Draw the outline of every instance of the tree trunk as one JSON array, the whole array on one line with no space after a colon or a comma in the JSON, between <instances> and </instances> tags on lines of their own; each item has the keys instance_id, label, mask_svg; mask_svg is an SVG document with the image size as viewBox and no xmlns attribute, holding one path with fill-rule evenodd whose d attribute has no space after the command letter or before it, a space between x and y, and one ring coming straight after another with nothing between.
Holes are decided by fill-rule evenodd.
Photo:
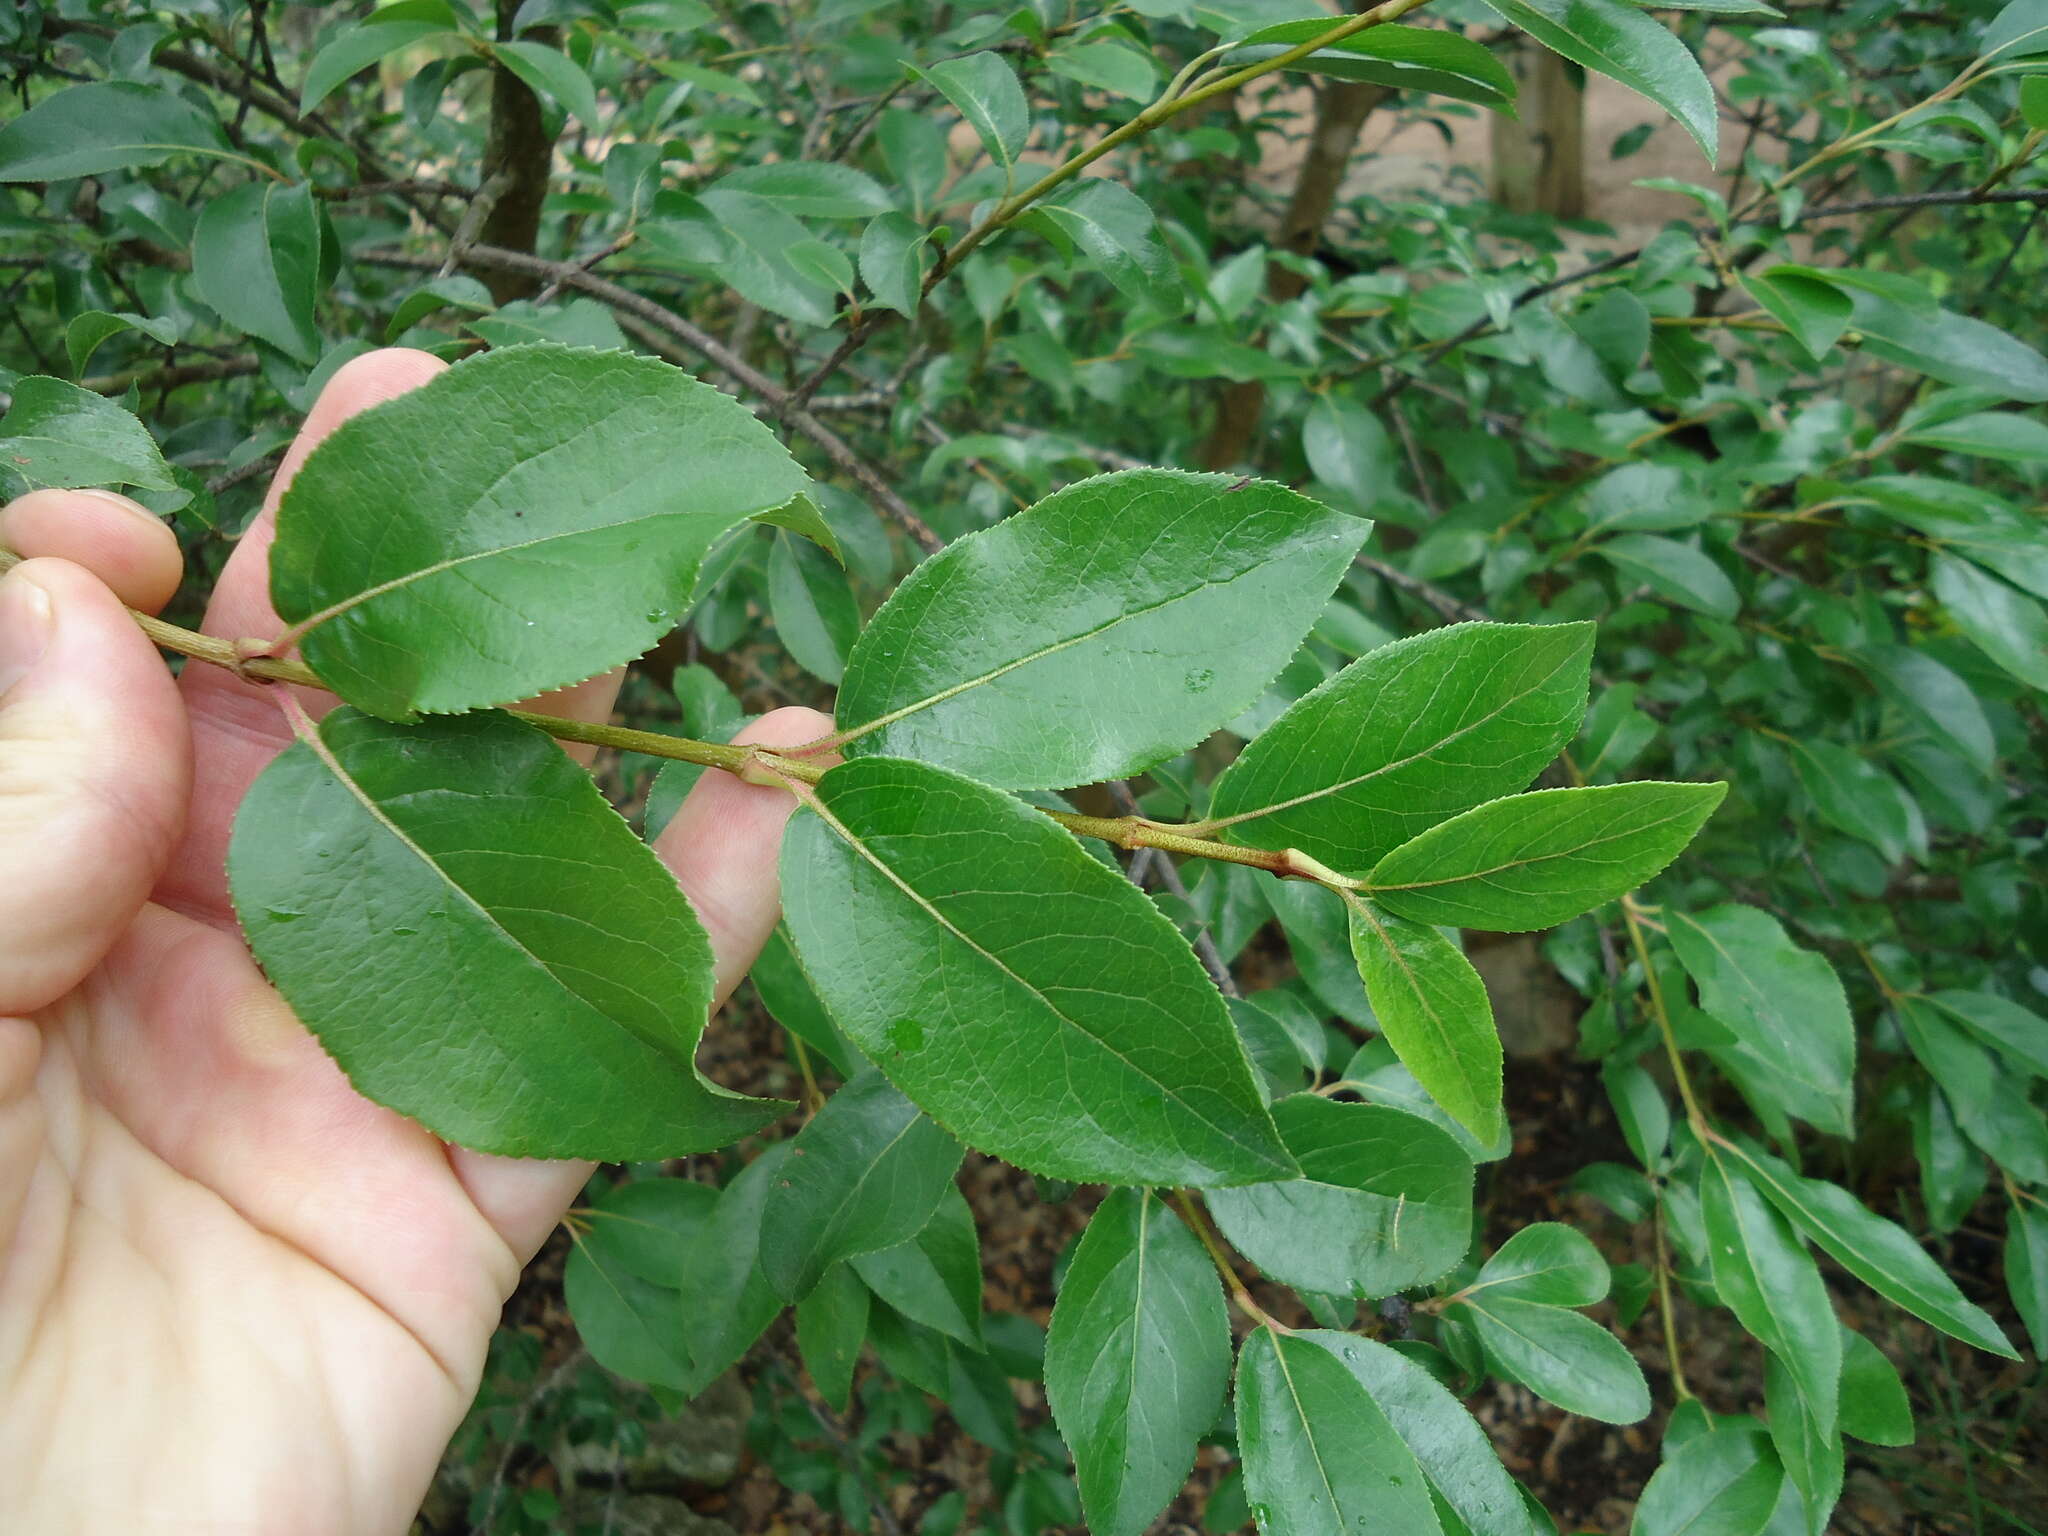
<instances>
[{"instance_id":1,"label":"tree trunk","mask_svg":"<svg viewBox=\"0 0 2048 1536\"><path fill-rule=\"evenodd\" d=\"M1509 62L1518 80L1520 121L1496 114L1491 119L1491 196L1514 212L1548 214L1562 218L1582 218L1586 207L1584 176L1584 77L1548 48L1525 43L1514 52Z\"/></svg>"},{"instance_id":2,"label":"tree trunk","mask_svg":"<svg viewBox=\"0 0 2048 1536\"><path fill-rule=\"evenodd\" d=\"M1384 87L1358 82L1330 80L1318 92L1313 130L1290 199L1274 235L1276 247L1304 257L1313 254L1336 202L1351 157L1368 116L1392 93ZM1226 469L1241 462L1248 455L1267 396L1263 383L1250 381L1228 384L1219 402L1217 416L1201 455L1205 468ZM1306 277L1276 264L1268 269L1267 292L1272 299L1283 302L1297 297L1307 286Z\"/></svg>"},{"instance_id":3,"label":"tree trunk","mask_svg":"<svg viewBox=\"0 0 2048 1536\"><path fill-rule=\"evenodd\" d=\"M544 131L540 101L526 84L502 66L493 66L489 123L482 170L482 186L497 186L498 192L477 233L479 242L534 254L551 170L553 144ZM501 304L531 295L540 286L538 278L525 274L493 270L483 275L495 301ZM510 40L512 18L517 6L510 0L501 0L497 8L498 40Z\"/></svg>"}]
</instances>

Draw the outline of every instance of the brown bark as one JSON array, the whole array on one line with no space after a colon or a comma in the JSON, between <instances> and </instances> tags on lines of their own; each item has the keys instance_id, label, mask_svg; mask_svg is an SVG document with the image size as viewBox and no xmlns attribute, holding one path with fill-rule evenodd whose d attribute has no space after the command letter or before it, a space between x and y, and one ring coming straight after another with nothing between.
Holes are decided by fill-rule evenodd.
<instances>
[{"instance_id":1,"label":"brown bark","mask_svg":"<svg viewBox=\"0 0 2048 1536\"><path fill-rule=\"evenodd\" d=\"M1275 247L1306 257L1314 253L1335 204L1352 154L1368 117L1391 93L1384 86L1331 79L1318 92L1314 124L1289 202L1275 232ZM1239 463L1248 455L1267 398L1264 385L1256 380L1229 384L1220 397L1216 419L1201 454L1204 467L1223 470ZM1303 275L1277 264L1268 269L1267 295L1280 303L1297 297L1308 284Z\"/></svg>"},{"instance_id":2,"label":"brown bark","mask_svg":"<svg viewBox=\"0 0 2048 1536\"><path fill-rule=\"evenodd\" d=\"M1496 114L1491 121L1491 194L1495 201L1516 212L1549 214L1561 218L1579 218L1585 213L1583 79L1550 49L1524 42L1511 56L1510 65L1517 77L1519 120Z\"/></svg>"},{"instance_id":3,"label":"brown bark","mask_svg":"<svg viewBox=\"0 0 2048 1536\"><path fill-rule=\"evenodd\" d=\"M497 193L476 234L479 243L529 254L535 254L542 210L552 165L553 144L544 131L541 103L529 87L504 67L493 65L489 120L480 185ZM531 295L539 288L539 279L516 271L494 270L484 276L495 301L501 304ZM511 0L500 0L497 31L501 41L510 40L510 25L516 6ZM535 41L546 41L542 33L535 33Z\"/></svg>"}]
</instances>

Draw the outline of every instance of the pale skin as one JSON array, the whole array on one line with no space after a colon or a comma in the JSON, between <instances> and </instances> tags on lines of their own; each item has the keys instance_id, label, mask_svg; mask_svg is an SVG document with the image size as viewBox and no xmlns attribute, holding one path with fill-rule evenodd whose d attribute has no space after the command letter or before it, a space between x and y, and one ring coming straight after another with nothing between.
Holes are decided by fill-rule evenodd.
<instances>
[{"instance_id":1,"label":"pale skin","mask_svg":"<svg viewBox=\"0 0 2048 1536\"><path fill-rule=\"evenodd\" d=\"M0 582L0 1529L48 1536L183 1533L229 1536L382 1536L405 1531L479 1380L488 1340L520 1271L587 1179L590 1165L507 1160L456 1148L357 1094L248 958L228 903L222 866L234 811L249 783L292 734L270 690L196 664L175 679L121 605L154 612L177 587L180 555L171 532L142 509L106 493L38 491L0 510L0 543L26 559ZM778 915L774 857L791 796L708 773L655 845L712 934L721 1002L758 954ZM307 452L345 417L421 384L442 366L422 353L384 350L346 364L325 389L212 597L207 632L269 638L283 628L267 602L267 551L277 496ZM794 746L830 731L825 716L789 708L764 717L742 739ZM588 721L608 717L616 675L550 695L535 708ZM313 713L333 701L304 692Z\"/></svg>"}]
</instances>

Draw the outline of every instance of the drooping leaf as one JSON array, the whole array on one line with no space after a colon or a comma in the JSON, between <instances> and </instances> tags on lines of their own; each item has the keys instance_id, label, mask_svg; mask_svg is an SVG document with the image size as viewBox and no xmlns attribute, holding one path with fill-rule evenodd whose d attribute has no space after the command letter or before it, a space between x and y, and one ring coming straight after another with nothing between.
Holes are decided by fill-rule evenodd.
<instances>
[{"instance_id":1,"label":"drooping leaf","mask_svg":"<svg viewBox=\"0 0 2048 1536\"><path fill-rule=\"evenodd\" d=\"M1725 795L1725 784L1645 782L1546 790L1495 800L1440 823L1384 856L1372 870L1367 890L1382 905L1416 922L1515 932L1555 926L1634 889L1663 870L1689 842Z\"/></svg>"},{"instance_id":2,"label":"drooping leaf","mask_svg":"<svg viewBox=\"0 0 2048 1536\"><path fill-rule=\"evenodd\" d=\"M578 1242L613 1267L621 1268L652 1284L670 1289L680 1288L692 1250L718 1199L718 1189L684 1178L662 1177L640 1179L614 1187L580 1215L590 1230Z\"/></svg>"},{"instance_id":3,"label":"drooping leaf","mask_svg":"<svg viewBox=\"0 0 2048 1536\"><path fill-rule=\"evenodd\" d=\"M1568 60L1614 79L1663 108L1684 126L1711 163L1716 158L1719 114L1712 87L1691 51L1658 21L1624 0L1483 0L1489 8Z\"/></svg>"},{"instance_id":4,"label":"drooping leaf","mask_svg":"<svg viewBox=\"0 0 2048 1536\"><path fill-rule=\"evenodd\" d=\"M781 876L789 930L807 971L838 1024L914 1100L968 1144L1035 1172L1084 1182L1225 1184L1293 1173L1221 998L1174 926L1119 873L1090 857L1066 831L1022 802L930 764L869 757L830 770L785 837Z\"/></svg>"},{"instance_id":5,"label":"drooping leaf","mask_svg":"<svg viewBox=\"0 0 2048 1536\"><path fill-rule=\"evenodd\" d=\"M439 21L401 20L346 27L316 52L307 66L299 102L300 114L312 113L341 83L393 53L430 40L453 35L447 25Z\"/></svg>"},{"instance_id":6,"label":"drooping leaf","mask_svg":"<svg viewBox=\"0 0 2048 1536\"><path fill-rule=\"evenodd\" d=\"M1739 593L1720 566L1701 550L1675 540L1649 533L1628 533L1599 544L1594 551L1617 566L1624 575L1642 582L1673 604L1723 620L1733 620L1741 606Z\"/></svg>"},{"instance_id":7,"label":"drooping leaf","mask_svg":"<svg viewBox=\"0 0 2048 1536\"><path fill-rule=\"evenodd\" d=\"M946 1335L973 1350L981 1351L981 1269L979 1239L972 1214L957 1187L949 1186L934 1214L911 1240L854 1257L849 1263L872 1293L906 1318Z\"/></svg>"},{"instance_id":8,"label":"drooping leaf","mask_svg":"<svg viewBox=\"0 0 2048 1536\"><path fill-rule=\"evenodd\" d=\"M100 345L112 337L128 330L140 331L161 345L173 345L180 339L184 329L178 320L168 317L157 318L133 313L90 310L74 315L65 329L66 353L73 375L83 377L88 361Z\"/></svg>"},{"instance_id":9,"label":"drooping leaf","mask_svg":"<svg viewBox=\"0 0 2048 1536\"><path fill-rule=\"evenodd\" d=\"M1984 773L1992 771L1997 751L1992 728L1975 691L1955 673L1921 649L1901 646L1880 646L1858 654L1858 660L1880 692L1928 729L1931 738L1958 751Z\"/></svg>"},{"instance_id":10,"label":"drooping leaf","mask_svg":"<svg viewBox=\"0 0 2048 1536\"><path fill-rule=\"evenodd\" d=\"M1288 1285L1333 1295L1378 1298L1434 1281L1459 1262L1470 1240L1473 1163L1449 1134L1417 1116L1368 1104L1342 1104L1305 1092L1282 1099L1272 1109L1284 1143L1301 1168L1301 1177L1210 1191L1206 1198L1217 1225L1232 1244L1267 1275Z\"/></svg>"},{"instance_id":11,"label":"drooping leaf","mask_svg":"<svg viewBox=\"0 0 2048 1536\"><path fill-rule=\"evenodd\" d=\"M717 1191L679 1179L625 1185L594 1205L589 1230L578 1239L564 1266L564 1301L586 1349L601 1366L630 1378L684 1391L692 1381L688 1341L690 1303L682 1297L680 1251L699 1240L717 1200ZM678 1262L666 1278L646 1273L645 1254L662 1238L675 1248ZM632 1193L670 1185L654 1203Z\"/></svg>"},{"instance_id":12,"label":"drooping leaf","mask_svg":"<svg viewBox=\"0 0 2048 1536\"><path fill-rule=\"evenodd\" d=\"M0 182L51 181L156 165L181 154L228 155L231 149L217 117L170 89L119 80L67 85L0 128Z\"/></svg>"},{"instance_id":13,"label":"drooping leaf","mask_svg":"<svg viewBox=\"0 0 2048 1536\"><path fill-rule=\"evenodd\" d=\"M127 485L175 493L179 488L154 439L135 416L100 394L49 376L29 375L13 381L10 407L0 419L0 466L36 489Z\"/></svg>"},{"instance_id":14,"label":"drooping leaf","mask_svg":"<svg viewBox=\"0 0 2048 1536\"><path fill-rule=\"evenodd\" d=\"M322 347L315 321L315 306L322 283L322 238L319 213L308 185L253 182L209 201L200 214L193 242L193 273L201 298L230 325L279 349L302 363L313 363Z\"/></svg>"},{"instance_id":15,"label":"drooping leaf","mask_svg":"<svg viewBox=\"0 0 2048 1536\"><path fill-rule=\"evenodd\" d=\"M1821 1439L1835 1433L1843 1359L1840 1327L1818 1266L1794 1230L1740 1169L1718 1156L1709 1156L1702 1167L1700 1191L1716 1292L1750 1334L1774 1354L1788 1372Z\"/></svg>"},{"instance_id":16,"label":"drooping leaf","mask_svg":"<svg viewBox=\"0 0 2048 1536\"><path fill-rule=\"evenodd\" d=\"M2040 602L1964 560L1938 553L1933 559L1932 590L1958 628L1995 663L2023 683L2048 692L2048 613Z\"/></svg>"},{"instance_id":17,"label":"drooping leaf","mask_svg":"<svg viewBox=\"0 0 2048 1536\"><path fill-rule=\"evenodd\" d=\"M1091 1219L1059 1290L1046 1339L1045 1386L1054 1419L1074 1455L1081 1496L1090 1530L1101 1536L1134 1536L1146 1529L1186 1481L1199 1438L1215 1422L1230 1375L1230 1337L1220 1279L1200 1243L1158 1197L1148 1190L1114 1189Z\"/></svg>"},{"instance_id":18,"label":"drooping leaf","mask_svg":"<svg viewBox=\"0 0 2048 1536\"><path fill-rule=\"evenodd\" d=\"M1298 847L1340 871L1357 871L1448 816L1524 788L1574 735L1585 708L1593 635L1591 624L1545 626L1469 623L1434 630L1372 650L1302 698L1248 745L1216 781L1206 823L1236 841L1264 848Z\"/></svg>"},{"instance_id":19,"label":"drooping leaf","mask_svg":"<svg viewBox=\"0 0 2048 1536\"><path fill-rule=\"evenodd\" d=\"M1951 419L1903 434L1901 440L1948 451L2021 463L2048 463L2048 424L2018 412L1988 411ZM2032 79L2048 86L2048 79L2035 75Z\"/></svg>"},{"instance_id":20,"label":"drooping leaf","mask_svg":"<svg viewBox=\"0 0 2048 1536\"><path fill-rule=\"evenodd\" d=\"M1507 1375L1558 1407L1612 1424L1634 1423L1647 1415L1652 1404L1640 1367L1620 1340L1599 1324L1571 1309L1481 1293L1457 1304L1447 1315L1468 1319L1490 1359Z\"/></svg>"},{"instance_id":21,"label":"drooping leaf","mask_svg":"<svg viewBox=\"0 0 2048 1536\"><path fill-rule=\"evenodd\" d=\"M859 610L843 569L812 543L784 532L777 535L770 555L768 575L770 607L778 637L793 659L824 682L837 682L844 674L845 662L860 629Z\"/></svg>"},{"instance_id":22,"label":"drooping leaf","mask_svg":"<svg viewBox=\"0 0 2048 1536\"><path fill-rule=\"evenodd\" d=\"M1514 78L1491 50L1453 30L1385 24L1353 34L1290 67L1307 72L1379 84L1393 90L1414 90L1443 95L1512 112L1516 90ZM1259 61L1283 53L1330 30L1335 20L1317 15L1260 28L1245 38L1229 59L1232 65Z\"/></svg>"},{"instance_id":23,"label":"drooping leaf","mask_svg":"<svg viewBox=\"0 0 2048 1536\"><path fill-rule=\"evenodd\" d=\"M1418 1460L1337 1352L1347 1337L1335 1334L1326 1348L1315 1333L1279 1334L1261 1327L1241 1347L1236 1380L1237 1420L1247 1491L1262 1536L1355 1536L1360 1527L1402 1532L1404 1536L1436 1536L1441 1530Z\"/></svg>"},{"instance_id":24,"label":"drooping leaf","mask_svg":"<svg viewBox=\"0 0 2048 1536\"><path fill-rule=\"evenodd\" d=\"M1835 741L1820 740L1794 742L1791 756L1801 782L1825 822L1873 845L1889 864L1902 859L1911 828L1911 813L1903 791L1894 779L1871 761Z\"/></svg>"},{"instance_id":25,"label":"drooping leaf","mask_svg":"<svg viewBox=\"0 0 2048 1536\"><path fill-rule=\"evenodd\" d=\"M1829 1517L1842 1496L1846 1470L1846 1451L1838 1428L1823 1432L1784 1362L1773 1352L1764 1356L1764 1406L1770 1438L1786 1478L1778 1503L1779 1510L1796 1503L1812 1536L1826 1531Z\"/></svg>"},{"instance_id":26,"label":"drooping leaf","mask_svg":"<svg viewBox=\"0 0 2048 1536\"><path fill-rule=\"evenodd\" d=\"M1766 1197L1814 1242L1870 1287L1928 1323L1977 1348L2010 1359L2019 1358L1995 1321L1963 1296L1954 1283L1907 1232L1894 1223L1879 1217L1839 1186L1803 1177L1767 1153L1739 1144L1724 1144L1724 1154L1736 1160Z\"/></svg>"},{"instance_id":27,"label":"drooping leaf","mask_svg":"<svg viewBox=\"0 0 2048 1536\"><path fill-rule=\"evenodd\" d=\"M2048 1358L2048 1208L2037 1201L2015 1200L2008 1214L2007 1239L2003 1254L2007 1287L2015 1308L2020 1315L2037 1358Z\"/></svg>"},{"instance_id":28,"label":"drooping leaf","mask_svg":"<svg viewBox=\"0 0 2048 1536\"><path fill-rule=\"evenodd\" d=\"M730 1368L748 1351L782 1309L783 1301L767 1278L760 1254L766 1234L764 1215L768 1200L788 1168L795 1143L777 1141L754 1159L721 1191L699 1241L692 1245L681 1286L688 1309L691 1379L685 1390L694 1397Z\"/></svg>"},{"instance_id":29,"label":"drooping leaf","mask_svg":"<svg viewBox=\"0 0 2048 1536\"><path fill-rule=\"evenodd\" d=\"M1073 189L1037 206L1020 222L1057 233L1093 263L1124 295L1136 302L1170 314L1180 309L1184 294L1178 266L1160 236L1151 207L1117 180L1093 178L1084 180Z\"/></svg>"},{"instance_id":30,"label":"drooping leaf","mask_svg":"<svg viewBox=\"0 0 2048 1536\"><path fill-rule=\"evenodd\" d=\"M1929 995L1928 1001L2024 1069L2048 1079L2048 1019L2002 997L1982 992L1946 990Z\"/></svg>"},{"instance_id":31,"label":"drooping leaf","mask_svg":"<svg viewBox=\"0 0 2048 1536\"><path fill-rule=\"evenodd\" d=\"M1980 40L1980 58L2007 62L2048 51L2048 11L2039 0L2009 0L1986 28Z\"/></svg>"},{"instance_id":32,"label":"drooping leaf","mask_svg":"<svg viewBox=\"0 0 2048 1536\"><path fill-rule=\"evenodd\" d=\"M641 357L534 344L471 358L404 396L346 421L305 461L283 499L271 562L271 599L298 634L304 659L351 704L388 717L476 708L588 678L651 647L688 603L699 563L717 538L754 515L786 505L808 482L770 430L734 400L667 365Z\"/></svg>"},{"instance_id":33,"label":"drooping leaf","mask_svg":"<svg viewBox=\"0 0 2048 1536\"><path fill-rule=\"evenodd\" d=\"M2034 403L2048 400L2048 357L2008 333L1978 319L1943 308L1926 308L1897 300L1862 286L1849 292L1854 306L1853 325L1863 336L1863 349L1873 356L1911 368L1946 383L1993 391L2000 398Z\"/></svg>"},{"instance_id":34,"label":"drooping leaf","mask_svg":"<svg viewBox=\"0 0 2048 1536\"><path fill-rule=\"evenodd\" d=\"M1781 266L1741 277L1742 285L1759 306L1780 322L1816 364L1823 362L1847 328L1854 309L1850 298L1840 289L1796 267Z\"/></svg>"},{"instance_id":35,"label":"drooping leaf","mask_svg":"<svg viewBox=\"0 0 2048 1536\"><path fill-rule=\"evenodd\" d=\"M1607 1297L1611 1279L1609 1266L1588 1238L1575 1229L1558 1222L1539 1222L1520 1229L1489 1258L1466 1293L1485 1293L1490 1300L1505 1299L1572 1308L1591 1306Z\"/></svg>"},{"instance_id":36,"label":"drooping leaf","mask_svg":"<svg viewBox=\"0 0 2048 1536\"><path fill-rule=\"evenodd\" d=\"M1503 1051L1483 981L1459 949L1432 927L1393 915L1366 901L1348 901L1352 951L1382 1032L1418 1083L1444 1110L1484 1143L1502 1131Z\"/></svg>"},{"instance_id":37,"label":"drooping leaf","mask_svg":"<svg viewBox=\"0 0 2048 1536\"><path fill-rule=\"evenodd\" d=\"M911 71L934 87L958 110L991 155L1006 170L1013 166L1030 133L1030 108L1015 73L1001 55L993 52L978 52Z\"/></svg>"},{"instance_id":38,"label":"drooping leaf","mask_svg":"<svg viewBox=\"0 0 2048 1536\"><path fill-rule=\"evenodd\" d=\"M1730 1427L1695 1436L1671 1451L1645 1488L1631 1526L1631 1536L1760 1536L1771 1523L1786 1475L1768 1437L1752 1427Z\"/></svg>"},{"instance_id":39,"label":"drooping leaf","mask_svg":"<svg viewBox=\"0 0 2048 1536\"><path fill-rule=\"evenodd\" d=\"M551 101L580 123L586 133L594 135L601 131L601 114L593 82L583 68L561 50L531 40L493 43L492 52L497 61L541 97Z\"/></svg>"},{"instance_id":40,"label":"drooping leaf","mask_svg":"<svg viewBox=\"0 0 2048 1536\"><path fill-rule=\"evenodd\" d=\"M1503 1467L1487 1433L1448 1389L1424 1366L1398 1348L1350 1335L1316 1331L1300 1335L1334 1354L1364 1388L1414 1456L1434 1493L1474 1536L1547 1536L1547 1526L1533 1515L1519 1488Z\"/></svg>"},{"instance_id":41,"label":"drooping leaf","mask_svg":"<svg viewBox=\"0 0 2048 1536\"><path fill-rule=\"evenodd\" d=\"M1819 954L1796 947L1775 918L1751 906L1728 904L1693 915L1673 908L1666 914L1667 933L1680 961L1699 988L1702 1008L1736 1037L1728 1049L1744 1066L1772 1082L1775 1095L1804 1120L1836 1135L1852 1134L1855 1033L1844 990L1831 965Z\"/></svg>"},{"instance_id":42,"label":"drooping leaf","mask_svg":"<svg viewBox=\"0 0 2048 1536\"><path fill-rule=\"evenodd\" d=\"M951 767L1005 788L1062 788L1132 774L1190 748L1248 706L1295 649L1363 538L1366 526L1269 483L1165 470L1136 470L1079 481L988 530L967 535L918 567L872 618L850 658L836 708L850 755L899 754Z\"/></svg>"},{"instance_id":43,"label":"drooping leaf","mask_svg":"<svg viewBox=\"0 0 2048 1536\"><path fill-rule=\"evenodd\" d=\"M641 1160L715 1149L757 1129L789 1106L735 1095L704 1081L693 1063L713 992L710 942L669 872L607 804L589 777L539 732L496 712L405 728L341 708L322 721L314 740L291 746L262 773L240 807L227 863L230 887L245 936L274 984L363 1093L467 1147L514 1156Z\"/></svg>"},{"instance_id":44,"label":"drooping leaf","mask_svg":"<svg viewBox=\"0 0 2048 1536\"><path fill-rule=\"evenodd\" d=\"M836 1411L843 1412L849 1403L853 1378L867 1330L871 1292L848 1264L830 1267L811 1294L795 1305L794 1316L800 1354L822 1398Z\"/></svg>"},{"instance_id":45,"label":"drooping leaf","mask_svg":"<svg viewBox=\"0 0 2048 1536\"><path fill-rule=\"evenodd\" d=\"M924 279L927 233L904 214L891 212L875 217L864 230L858 258L860 276L878 303L908 317L916 314Z\"/></svg>"},{"instance_id":46,"label":"drooping leaf","mask_svg":"<svg viewBox=\"0 0 2048 1536\"><path fill-rule=\"evenodd\" d=\"M1898 1446L1911 1445L1915 1438L1914 1417L1906 1390L1896 1367L1869 1339L1845 1326L1841 1328L1842 1352L1840 1426L1842 1433L1871 1444Z\"/></svg>"},{"instance_id":47,"label":"drooping leaf","mask_svg":"<svg viewBox=\"0 0 2048 1536\"><path fill-rule=\"evenodd\" d=\"M952 1185L962 1155L957 1143L892 1086L884 1074L869 1067L836 1091L793 1141L789 1166L770 1191L762 1248L763 1270L779 1295L793 1301L809 1294L832 1263L909 1242L929 1222Z\"/></svg>"}]
</instances>

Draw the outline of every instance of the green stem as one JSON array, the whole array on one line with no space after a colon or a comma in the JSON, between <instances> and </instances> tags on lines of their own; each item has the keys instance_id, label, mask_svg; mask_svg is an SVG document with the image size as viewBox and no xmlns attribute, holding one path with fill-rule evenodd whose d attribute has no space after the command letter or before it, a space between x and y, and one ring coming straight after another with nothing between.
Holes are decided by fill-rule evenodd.
<instances>
[{"instance_id":1,"label":"green stem","mask_svg":"<svg viewBox=\"0 0 2048 1536\"><path fill-rule=\"evenodd\" d=\"M1671 1022L1658 975L1651 959L1638 910L1631 898L1623 897L1621 908L1634 948L1643 967L1645 984L1653 1015L1661 1034L1690 1126L1703 1143L1710 1141L1708 1122L1689 1078Z\"/></svg>"},{"instance_id":2,"label":"green stem","mask_svg":"<svg viewBox=\"0 0 2048 1536\"><path fill-rule=\"evenodd\" d=\"M1271 1316L1254 1298L1235 1271L1226 1252L1188 1190L1180 1190L1166 1196L1166 1203L1175 1210L1201 1243L1239 1308L1257 1323L1286 1335L1295 1331Z\"/></svg>"}]
</instances>

